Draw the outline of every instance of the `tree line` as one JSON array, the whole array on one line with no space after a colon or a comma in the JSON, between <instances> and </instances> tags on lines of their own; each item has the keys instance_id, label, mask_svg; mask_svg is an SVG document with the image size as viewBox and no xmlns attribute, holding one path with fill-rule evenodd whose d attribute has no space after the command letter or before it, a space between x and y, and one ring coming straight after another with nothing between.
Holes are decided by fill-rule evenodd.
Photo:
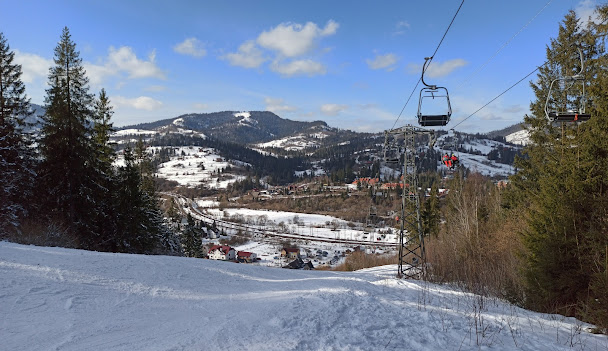
<instances>
[{"instance_id":1,"label":"tree line","mask_svg":"<svg viewBox=\"0 0 608 351\"><path fill-rule=\"evenodd\" d=\"M170 253L179 251L179 244L164 222L154 186L152 165L142 144L133 150L129 147L124 151L125 159L124 167L113 166L116 155L110 143L113 109L104 88L96 96L90 92L89 82L78 51L66 26L54 51L54 63L49 72L44 106L45 110L38 133L27 133L26 119L33 113L21 76L21 66L14 62L15 53L11 51L6 38L0 32L0 237L12 236L19 240L27 236L35 236L41 244L60 244L64 246L118 252L151 253Z\"/></svg>"},{"instance_id":2,"label":"tree line","mask_svg":"<svg viewBox=\"0 0 608 351\"><path fill-rule=\"evenodd\" d=\"M607 333L608 323L608 58L606 54L606 36L608 32L608 4L597 8L601 22L585 24L571 10L560 24L558 34L547 47L548 63L540 67L537 78L530 83L535 96L530 106L531 113L525 116L525 125L530 134L531 143L523 149L523 156L515 156L516 174L510 177L509 184L503 189L480 177L456 177L448 187L450 191L442 204L443 225L437 230L436 202L425 205L427 231L430 236L428 251L432 278L441 281L452 281L480 294L498 296L534 310L577 317L597 325L596 331ZM551 81L559 77L572 76L581 69L578 47L584 55L584 81L586 85L587 112L591 114L591 119L583 123L549 123L544 107L548 96L561 106L578 106L584 98L580 87L564 85L556 96L550 90Z\"/></svg>"}]
</instances>

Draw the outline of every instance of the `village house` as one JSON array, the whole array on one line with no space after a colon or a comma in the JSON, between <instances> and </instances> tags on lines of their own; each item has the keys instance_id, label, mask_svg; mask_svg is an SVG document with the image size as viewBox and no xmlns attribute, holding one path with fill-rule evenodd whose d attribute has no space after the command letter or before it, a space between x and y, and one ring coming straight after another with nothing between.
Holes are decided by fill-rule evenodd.
<instances>
[{"instance_id":1,"label":"village house","mask_svg":"<svg viewBox=\"0 0 608 351\"><path fill-rule=\"evenodd\" d=\"M299 248L283 248L281 252L281 257L286 257L289 259L295 259L300 258L300 252Z\"/></svg>"},{"instance_id":2,"label":"village house","mask_svg":"<svg viewBox=\"0 0 608 351\"><path fill-rule=\"evenodd\" d=\"M359 186L359 184L361 188L368 188L374 186L379 182L379 178L373 178L365 177L363 178L359 178L354 181L353 181L352 185Z\"/></svg>"},{"instance_id":3,"label":"village house","mask_svg":"<svg viewBox=\"0 0 608 351\"><path fill-rule=\"evenodd\" d=\"M238 251L237 254L237 260L238 262L247 263L251 263L256 261L257 260L257 256L255 253L242 251Z\"/></svg>"},{"instance_id":4,"label":"village house","mask_svg":"<svg viewBox=\"0 0 608 351\"><path fill-rule=\"evenodd\" d=\"M218 260L235 260L236 258L236 253L234 249L229 246L221 245L214 245L209 249L208 256L209 259Z\"/></svg>"}]
</instances>

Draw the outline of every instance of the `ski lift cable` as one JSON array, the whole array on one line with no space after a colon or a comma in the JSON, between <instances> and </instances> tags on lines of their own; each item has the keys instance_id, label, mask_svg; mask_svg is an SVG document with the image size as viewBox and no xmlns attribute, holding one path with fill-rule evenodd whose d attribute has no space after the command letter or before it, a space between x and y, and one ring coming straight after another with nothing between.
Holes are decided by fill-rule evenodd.
<instances>
[{"instance_id":1,"label":"ski lift cable","mask_svg":"<svg viewBox=\"0 0 608 351\"><path fill-rule=\"evenodd\" d=\"M429 63L423 72L423 75L438 51L449 31L457 16L463 5L465 0L462 0L460 5L453 17L449 25L443 35L433 54L430 58ZM421 81L423 77L420 77L410 95L407 100L398 116L391 129L394 129L406 107Z\"/></svg>"},{"instance_id":2,"label":"ski lift cable","mask_svg":"<svg viewBox=\"0 0 608 351\"><path fill-rule=\"evenodd\" d=\"M485 68L486 65L491 61L516 37L529 25L550 5L553 0L549 0L540 11L537 12L535 16L531 19L515 34L508 40L488 59L476 70L464 79L465 80L456 87L459 89L473 77Z\"/></svg>"},{"instance_id":3,"label":"ski lift cable","mask_svg":"<svg viewBox=\"0 0 608 351\"><path fill-rule=\"evenodd\" d=\"M452 127L452 129L454 129L461 124L467 120L499 98L531 75L535 72L541 67L549 63L549 60L545 61L545 62L538 66L531 72L505 90L497 96L484 105L474 112ZM607 17L598 25L602 25L608 22L608 17Z\"/></svg>"},{"instance_id":4,"label":"ski lift cable","mask_svg":"<svg viewBox=\"0 0 608 351\"><path fill-rule=\"evenodd\" d=\"M513 88L523 81L538 70L541 67L547 64L550 61L545 61L544 63L539 66L538 66L532 71L515 83L495 97L484 105L468 116L451 128L453 129L455 128L473 116L486 107L506 93Z\"/></svg>"}]
</instances>

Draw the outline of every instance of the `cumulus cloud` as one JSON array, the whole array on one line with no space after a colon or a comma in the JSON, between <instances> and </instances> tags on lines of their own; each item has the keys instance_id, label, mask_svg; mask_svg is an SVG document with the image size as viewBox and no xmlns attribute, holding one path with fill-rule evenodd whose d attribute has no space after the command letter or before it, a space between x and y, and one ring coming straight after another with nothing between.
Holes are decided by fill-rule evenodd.
<instances>
[{"instance_id":1,"label":"cumulus cloud","mask_svg":"<svg viewBox=\"0 0 608 351\"><path fill-rule=\"evenodd\" d=\"M173 50L178 53L195 57L199 58L205 56L207 52L204 47L204 43L193 37L192 38L188 38L173 47Z\"/></svg>"},{"instance_id":2,"label":"cumulus cloud","mask_svg":"<svg viewBox=\"0 0 608 351\"><path fill-rule=\"evenodd\" d=\"M366 62L371 69L375 70L382 69L386 69L387 71L391 71L395 69L394 65L398 62L398 57L394 54L391 53L383 55L378 55L373 59L367 59Z\"/></svg>"},{"instance_id":3,"label":"cumulus cloud","mask_svg":"<svg viewBox=\"0 0 608 351\"><path fill-rule=\"evenodd\" d=\"M339 114L341 112L347 109L348 109L348 105L334 104L323 104L320 109L323 114L330 116L335 116Z\"/></svg>"},{"instance_id":4,"label":"cumulus cloud","mask_svg":"<svg viewBox=\"0 0 608 351\"><path fill-rule=\"evenodd\" d=\"M448 75L455 70L468 64L465 60L461 59L454 59L440 63L433 61L427 68L425 75L432 78L442 77ZM418 64L408 64L408 72L412 74L420 74L422 70L422 65Z\"/></svg>"},{"instance_id":5,"label":"cumulus cloud","mask_svg":"<svg viewBox=\"0 0 608 351\"><path fill-rule=\"evenodd\" d=\"M309 53L316 45L319 39L323 37L335 34L340 25L336 22L330 19L324 28L319 28L316 23L308 22L304 25L293 23L282 23L271 30L262 32L257 39L257 43L261 46L267 49L276 51L286 57L297 57Z\"/></svg>"},{"instance_id":6,"label":"cumulus cloud","mask_svg":"<svg viewBox=\"0 0 608 351\"><path fill-rule=\"evenodd\" d=\"M112 100L117 107L127 107L134 108L140 110L145 110L150 111L157 110L161 108L163 104L159 101L147 96L142 96L135 98L128 98L121 96L115 96L110 99Z\"/></svg>"},{"instance_id":7,"label":"cumulus cloud","mask_svg":"<svg viewBox=\"0 0 608 351\"><path fill-rule=\"evenodd\" d=\"M266 105L266 110L271 111L275 113L285 112L289 112L297 110L297 108L292 106L286 105L284 102L284 100L279 98L266 97L264 98L264 102Z\"/></svg>"},{"instance_id":8,"label":"cumulus cloud","mask_svg":"<svg viewBox=\"0 0 608 351\"><path fill-rule=\"evenodd\" d=\"M20 52L19 50L14 50L15 56L15 63L22 65L22 74L21 78L24 83L31 83L38 79L46 80L48 76L50 67L54 65L54 61L51 59L47 59L38 55L34 54Z\"/></svg>"},{"instance_id":9,"label":"cumulus cloud","mask_svg":"<svg viewBox=\"0 0 608 351\"><path fill-rule=\"evenodd\" d=\"M124 46L117 49L110 47L109 52L108 59L106 66L117 71L127 73L130 78L157 78L164 79L165 75L155 63L155 58L156 54L154 50L149 56L147 61L138 58L131 47Z\"/></svg>"},{"instance_id":10,"label":"cumulus cloud","mask_svg":"<svg viewBox=\"0 0 608 351\"><path fill-rule=\"evenodd\" d=\"M221 58L228 60L230 64L234 66L238 66L246 68L258 68L261 64L267 60L263 55L262 51L256 46L254 41L250 40L242 44L238 49L237 53L229 53Z\"/></svg>"},{"instance_id":11,"label":"cumulus cloud","mask_svg":"<svg viewBox=\"0 0 608 351\"><path fill-rule=\"evenodd\" d=\"M270 67L271 70L280 74L283 76L287 77L305 75L309 76L322 75L326 73L326 69L324 65L318 62L314 61L310 59L304 59L302 60L297 60L285 63L281 61L275 60Z\"/></svg>"}]
</instances>

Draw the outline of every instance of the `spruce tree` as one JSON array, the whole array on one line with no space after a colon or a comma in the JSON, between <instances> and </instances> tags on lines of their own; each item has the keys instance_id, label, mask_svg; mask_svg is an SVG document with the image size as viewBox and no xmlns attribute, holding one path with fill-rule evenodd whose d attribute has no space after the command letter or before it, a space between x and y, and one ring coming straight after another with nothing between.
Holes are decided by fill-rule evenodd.
<instances>
[{"instance_id":1,"label":"spruce tree","mask_svg":"<svg viewBox=\"0 0 608 351\"><path fill-rule=\"evenodd\" d=\"M31 114L29 105L30 101L25 94L25 87L21 79L21 66L14 63L15 53L11 51L6 39L0 31L0 238L11 228L19 225L22 218L25 214L27 207L25 203L31 193L31 188L35 175L33 168L33 162L30 139L24 129L26 123L25 118Z\"/></svg>"},{"instance_id":2,"label":"spruce tree","mask_svg":"<svg viewBox=\"0 0 608 351\"><path fill-rule=\"evenodd\" d=\"M40 142L40 149L42 160L39 170L40 176L40 190L44 207L51 219L65 222L72 232L80 236L81 246L90 247L93 240L90 216L95 210L94 195L95 187L92 183L93 179L91 163L94 155L90 141L93 97L89 92L88 80L81 59L67 27L63 31L59 42L54 51L54 66L50 68L48 80L49 87L45 99L46 112L43 118L42 134Z\"/></svg>"},{"instance_id":3,"label":"spruce tree","mask_svg":"<svg viewBox=\"0 0 608 351\"><path fill-rule=\"evenodd\" d=\"M598 37L590 28L583 28L573 11L566 15L560 26L557 38L553 39L547 50L548 63L539 69L537 83L530 83L537 98L531 105L531 115L524 118L529 127L532 142L524 151L526 157L517 159L516 165L520 172L512 178L512 198L520 204L513 206L525 213L526 225L523 231L523 237L526 248L526 262L524 270L527 290L527 305L535 309L577 316L580 312L579 307L587 301L593 280L593 271L590 266L598 261L597 257L605 257L598 249L606 242L605 233L607 228L604 220L606 208L608 148L605 142L608 134L605 111L603 116L599 106L606 103L607 85L599 81L604 74L600 64L605 61L604 49L597 43ZM584 59L584 75L589 97L587 110L592 113L592 120L581 124L575 123L550 124L544 111L551 81L557 77L572 76L580 70L579 46L582 50ZM567 92L564 87L557 87L557 94L551 91L550 102L567 107L580 102L582 89L573 85Z\"/></svg>"},{"instance_id":4,"label":"spruce tree","mask_svg":"<svg viewBox=\"0 0 608 351\"><path fill-rule=\"evenodd\" d=\"M111 120L113 113L109 98L107 96L105 89L102 89L98 98L94 102L92 135L90 139L93 151L91 162L93 181L95 192L94 196L96 209L94 216L94 227L93 231L99 236L96 246L100 249L107 249L107 245L115 235L116 228L115 221L116 215L112 195L116 190L115 173L113 163L116 157L114 149L110 144L110 136L113 131Z\"/></svg>"},{"instance_id":5,"label":"spruce tree","mask_svg":"<svg viewBox=\"0 0 608 351\"><path fill-rule=\"evenodd\" d=\"M184 253L188 257L192 257L201 258L203 254L202 251L202 236L199 230L196 228L194 220L192 216L188 214L186 227L183 231L181 241Z\"/></svg>"}]
</instances>

